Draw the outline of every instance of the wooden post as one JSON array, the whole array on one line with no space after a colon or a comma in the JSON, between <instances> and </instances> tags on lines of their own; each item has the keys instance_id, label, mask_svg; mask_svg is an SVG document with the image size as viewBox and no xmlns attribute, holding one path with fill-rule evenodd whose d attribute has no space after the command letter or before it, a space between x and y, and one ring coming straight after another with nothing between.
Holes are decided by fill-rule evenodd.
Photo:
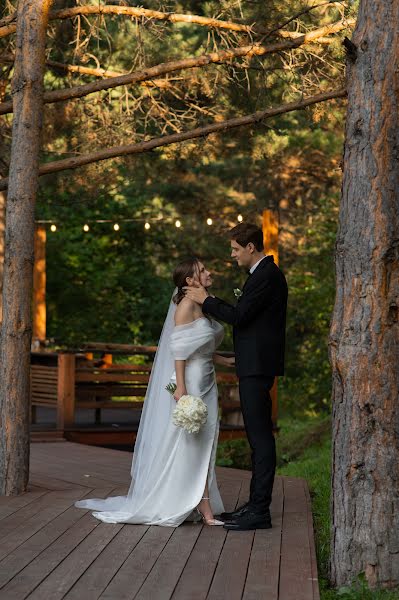
<instances>
[{"instance_id":1,"label":"wooden post","mask_svg":"<svg viewBox=\"0 0 399 600\"><path fill-rule=\"evenodd\" d=\"M262 224L264 244L264 251L266 255L273 255L275 263L278 264L279 259L278 248L278 243L279 221L278 211L273 209L264 209L262 217Z\"/></svg>"},{"instance_id":2,"label":"wooden post","mask_svg":"<svg viewBox=\"0 0 399 600\"><path fill-rule=\"evenodd\" d=\"M273 255L275 263L278 264L279 257L278 250L278 240L279 222L278 211L271 209L264 209L262 217L262 224L264 244L264 249L265 255ZM272 419L274 427L277 428L278 410L277 387L277 377L276 377L272 388L270 392L272 403Z\"/></svg>"},{"instance_id":3,"label":"wooden post","mask_svg":"<svg viewBox=\"0 0 399 600\"><path fill-rule=\"evenodd\" d=\"M0 349L0 493L9 496L26 492L29 476L30 424L30 359L32 328L31 308L33 276L34 234L34 213L38 182L39 158L43 117L43 79L45 59L46 31L51 0L24 0L17 3L16 47L12 85L13 113L12 139L6 212L5 251L3 277L3 307Z\"/></svg>"},{"instance_id":4,"label":"wooden post","mask_svg":"<svg viewBox=\"0 0 399 600\"><path fill-rule=\"evenodd\" d=\"M75 354L66 354L60 353L58 356L58 378L57 401L57 429L63 431L65 427L71 426L74 422L75 406Z\"/></svg>"},{"instance_id":5,"label":"wooden post","mask_svg":"<svg viewBox=\"0 0 399 600\"><path fill-rule=\"evenodd\" d=\"M38 226L35 230L34 247L34 261L33 284L33 339L44 341L46 338L46 228L42 226Z\"/></svg>"},{"instance_id":6,"label":"wooden post","mask_svg":"<svg viewBox=\"0 0 399 600\"><path fill-rule=\"evenodd\" d=\"M113 364L113 355L109 353L106 353L104 352L101 357L101 359L103 363L100 367L102 369L106 369Z\"/></svg>"}]
</instances>

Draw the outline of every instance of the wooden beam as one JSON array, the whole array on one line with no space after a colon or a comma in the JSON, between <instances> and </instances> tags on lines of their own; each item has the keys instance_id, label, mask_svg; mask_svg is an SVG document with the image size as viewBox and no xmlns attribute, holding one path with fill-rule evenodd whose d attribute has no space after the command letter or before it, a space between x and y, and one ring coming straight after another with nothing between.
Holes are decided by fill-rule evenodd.
<instances>
[{"instance_id":1,"label":"wooden beam","mask_svg":"<svg viewBox=\"0 0 399 600\"><path fill-rule=\"evenodd\" d=\"M273 255L275 263L278 264L279 257L278 252L278 240L279 220L278 211L271 209L264 209L262 217L262 224L264 244L264 251L266 255Z\"/></svg>"},{"instance_id":2,"label":"wooden beam","mask_svg":"<svg viewBox=\"0 0 399 600\"><path fill-rule=\"evenodd\" d=\"M275 263L278 264L279 257L278 246L278 240L279 222L278 211L271 209L264 209L262 216L262 224L264 244L264 251L266 255L273 255ZM278 412L277 383L277 377L276 377L272 388L270 392L272 403L272 420L275 428L277 426Z\"/></svg>"},{"instance_id":3,"label":"wooden beam","mask_svg":"<svg viewBox=\"0 0 399 600\"><path fill-rule=\"evenodd\" d=\"M34 261L33 284L33 339L44 341L46 338L46 228L43 226L38 226L35 228L34 249Z\"/></svg>"},{"instance_id":4,"label":"wooden beam","mask_svg":"<svg viewBox=\"0 0 399 600\"><path fill-rule=\"evenodd\" d=\"M74 422L75 404L75 355L60 353L58 356L58 376L57 399L57 429L63 431L65 427L72 426Z\"/></svg>"}]
</instances>

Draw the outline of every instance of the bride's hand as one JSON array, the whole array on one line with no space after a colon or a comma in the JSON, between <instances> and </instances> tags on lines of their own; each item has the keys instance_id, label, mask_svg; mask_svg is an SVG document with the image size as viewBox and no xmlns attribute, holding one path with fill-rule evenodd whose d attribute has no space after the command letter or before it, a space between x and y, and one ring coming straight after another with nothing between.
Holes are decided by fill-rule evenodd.
<instances>
[{"instance_id":1,"label":"bride's hand","mask_svg":"<svg viewBox=\"0 0 399 600\"><path fill-rule=\"evenodd\" d=\"M173 396L177 403L183 395L187 395L187 391L185 387L184 387L181 388L177 387L173 395Z\"/></svg>"}]
</instances>

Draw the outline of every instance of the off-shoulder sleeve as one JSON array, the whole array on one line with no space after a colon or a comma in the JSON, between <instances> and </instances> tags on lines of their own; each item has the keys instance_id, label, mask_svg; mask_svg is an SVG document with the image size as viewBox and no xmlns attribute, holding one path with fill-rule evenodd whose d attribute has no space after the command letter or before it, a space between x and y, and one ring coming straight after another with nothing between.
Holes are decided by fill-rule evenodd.
<instances>
[{"instance_id":1,"label":"off-shoulder sleeve","mask_svg":"<svg viewBox=\"0 0 399 600\"><path fill-rule=\"evenodd\" d=\"M204 326L195 321L186 325L176 326L171 336L170 343L170 349L175 360L186 360L196 352L204 348L205 346L213 341L213 333L210 327Z\"/></svg>"}]
</instances>

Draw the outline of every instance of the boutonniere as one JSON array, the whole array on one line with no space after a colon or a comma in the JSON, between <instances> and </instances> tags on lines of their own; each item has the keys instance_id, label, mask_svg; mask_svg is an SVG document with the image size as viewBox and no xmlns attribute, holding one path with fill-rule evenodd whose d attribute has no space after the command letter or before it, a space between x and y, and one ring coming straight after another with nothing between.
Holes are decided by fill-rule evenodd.
<instances>
[{"instance_id":1,"label":"boutonniere","mask_svg":"<svg viewBox=\"0 0 399 600\"><path fill-rule=\"evenodd\" d=\"M234 291L234 294L237 299L241 297L243 293L239 288L234 288L233 293Z\"/></svg>"}]
</instances>

